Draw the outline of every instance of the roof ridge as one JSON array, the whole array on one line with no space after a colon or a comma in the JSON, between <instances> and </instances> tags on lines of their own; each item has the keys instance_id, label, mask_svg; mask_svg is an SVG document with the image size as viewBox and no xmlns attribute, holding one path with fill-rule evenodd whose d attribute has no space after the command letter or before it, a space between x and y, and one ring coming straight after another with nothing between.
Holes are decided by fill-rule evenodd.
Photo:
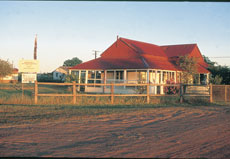
<instances>
[{"instance_id":1,"label":"roof ridge","mask_svg":"<svg viewBox=\"0 0 230 159\"><path fill-rule=\"evenodd\" d=\"M139 50L138 50L130 44L129 44L123 40L121 39L123 38L119 38L120 40L121 41L125 44L136 52L140 58L146 68L149 68L149 65L143 56L142 57Z\"/></svg>"},{"instance_id":2,"label":"roof ridge","mask_svg":"<svg viewBox=\"0 0 230 159\"><path fill-rule=\"evenodd\" d=\"M123 42L130 45L128 46L133 49L134 51L135 49L136 54L137 52L139 56L142 56L142 54L148 54L148 52L147 52L140 47L137 45L141 45L145 47L146 45L146 47L150 47L156 49L158 49L158 51L163 52L157 55L151 54L149 55L162 57L167 57L167 56L162 48L158 45L146 42L139 41L125 38L121 37L119 39ZM140 50L138 49L140 48Z\"/></svg>"},{"instance_id":3,"label":"roof ridge","mask_svg":"<svg viewBox=\"0 0 230 159\"><path fill-rule=\"evenodd\" d=\"M141 59L143 63L146 68L149 68L149 65L145 58L142 56L140 56Z\"/></svg>"},{"instance_id":4,"label":"roof ridge","mask_svg":"<svg viewBox=\"0 0 230 159\"><path fill-rule=\"evenodd\" d=\"M132 41L136 42L141 43L152 45L160 47L160 46L152 43L140 41L135 40L131 39L123 38L124 37L119 37L119 39L123 39Z\"/></svg>"},{"instance_id":5,"label":"roof ridge","mask_svg":"<svg viewBox=\"0 0 230 159\"><path fill-rule=\"evenodd\" d=\"M178 44L166 45L160 45L160 47L169 46L176 46L189 45L197 45L197 43L193 43L189 44Z\"/></svg>"},{"instance_id":6,"label":"roof ridge","mask_svg":"<svg viewBox=\"0 0 230 159\"><path fill-rule=\"evenodd\" d=\"M119 40L125 44L132 49L138 53L139 51L135 48L123 40L121 39L123 38L119 38Z\"/></svg>"}]
</instances>

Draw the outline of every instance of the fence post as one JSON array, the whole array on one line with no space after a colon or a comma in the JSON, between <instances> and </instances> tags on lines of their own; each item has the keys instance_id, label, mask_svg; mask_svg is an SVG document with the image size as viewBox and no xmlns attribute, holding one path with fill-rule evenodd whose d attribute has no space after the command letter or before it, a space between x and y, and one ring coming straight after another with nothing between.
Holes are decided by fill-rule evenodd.
<instances>
[{"instance_id":1,"label":"fence post","mask_svg":"<svg viewBox=\"0 0 230 159\"><path fill-rule=\"evenodd\" d=\"M76 104L76 83L77 82L73 81L73 104Z\"/></svg>"},{"instance_id":2,"label":"fence post","mask_svg":"<svg viewBox=\"0 0 230 159\"><path fill-rule=\"evenodd\" d=\"M151 103L150 102L150 95L149 82L147 85L147 104Z\"/></svg>"},{"instance_id":3,"label":"fence post","mask_svg":"<svg viewBox=\"0 0 230 159\"><path fill-rule=\"evenodd\" d=\"M111 83L111 104L114 104L114 83Z\"/></svg>"},{"instance_id":4,"label":"fence post","mask_svg":"<svg viewBox=\"0 0 230 159\"><path fill-rule=\"evenodd\" d=\"M22 101L24 97L24 90L23 83L21 83L22 93Z\"/></svg>"},{"instance_id":5,"label":"fence post","mask_svg":"<svg viewBox=\"0 0 230 159\"><path fill-rule=\"evenodd\" d=\"M225 102L227 102L227 86L225 84Z\"/></svg>"},{"instance_id":6,"label":"fence post","mask_svg":"<svg viewBox=\"0 0 230 159\"><path fill-rule=\"evenodd\" d=\"M180 103L183 103L183 89L184 91L183 86L181 83L180 88Z\"/></svg>"},{"instance_id":7,"label":"fence post","mask_svg":"<svg viewBox=\"0 0 230 159\"><path fill-rule=\"evenodd\" d=\"M36 80L35 83L35 91L34 89L35 93L35 104L37 104L38 96L38 84Z\"/></svg>"},{"instance_id":8,"label":"fence post","mask_svg":"<svg viewBox=\"0 0 230 159\"><path fill-rule=\"evenodd\" d=\"M210 103L214 102L213 101L213 91L212 84L210 84Z\"/></svg>"}]
</instances>

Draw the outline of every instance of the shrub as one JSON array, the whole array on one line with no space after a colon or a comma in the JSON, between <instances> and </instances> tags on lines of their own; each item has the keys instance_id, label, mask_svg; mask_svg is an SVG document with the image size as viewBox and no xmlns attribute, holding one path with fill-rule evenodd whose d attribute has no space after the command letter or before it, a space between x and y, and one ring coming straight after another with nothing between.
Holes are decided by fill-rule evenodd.
<instances>
[{"instance_id":1,"label":"shrub","mask_svg":"<svg viewBox=\"0 0 230 159\"><path fill-rule=\"evenodd\" d=\"M72 83L73 81L77 81L78 83L78 80L76 76L72 74L68 74L70 75L67 75L65 79L65 83Z\"/></svg>"},{"instance_id":2,"label":"shrub","mask_svg":"<svg viewBox=\"0 0 230 159\"><path fill-rule=\"evenodd\" d=\"M210 81L212 84L221 84L221 83L223 79L221 76L217 75L214 77L211 76Z\"/></svg>"},{"instance_id":3,"label":"shrub","mask_svg":"<svg viewBox=\"0 0 230 159\"><path fill-rule=\"evenodd\" d=\"M147 90L146 86L137 86L136 89L134 89L137 94L142 94L146 92ZM138 84L145 84L145 82L143 81L138 81Z\"/></svg>"},{"instance_id":4,"label":"shrub","mask_svg":"<svg viewBox=\"0 0 230 159\"><path fill-rule=\"evenodd\" d=\"M167 94L177 94L179 91L179 86L164 86L164 93ZM166 83L167 84L176 84L173 80L172 78L171 80L167 80Z\"/></svg>"}]
</instances>

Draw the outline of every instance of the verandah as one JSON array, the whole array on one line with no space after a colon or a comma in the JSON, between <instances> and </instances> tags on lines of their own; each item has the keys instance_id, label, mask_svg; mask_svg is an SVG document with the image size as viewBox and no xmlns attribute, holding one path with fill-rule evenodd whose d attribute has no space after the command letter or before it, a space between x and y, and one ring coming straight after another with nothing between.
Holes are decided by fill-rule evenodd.
<instances>
[{"instance_id":1,"label":"verandah","mask_svg":"<svg viewBox=\"0 0 230 159\"><path fill-rule=\"evenodd\" d=\"M136 84L140 83L161 84L166 84L166 81L169 80L173 81L176 83L180 83L180 73L175 71L160 70L150 69L118 69L114 70L72 70L70 73L76 77L76 82L79 83L92 84L105 83L103 84L110 83L121 83ZM97 93L101 92L105 93L109 91L105 88L103 88L99 86L86 86L80 91L88 92L92 92ZM125 93L132 93L133 89L131 88L124 87L120 88L116 87L115 90L116 92ZM151 88L151 92L155 94L163 94L163 86L159 87L155 86L154 88Z\"/></svg>"},{"instance_id":2,"label":"verandah","mask_svg":"<svg viewBox=\"0 0 230 159\"><path fill-rule=\"evenodd\" d=\"M163 70L147 69L117 69L115 70L70 70L70 74L74 75L76 78L76 82L79 83L135 83L148 83L165 84L167 80L171 80L175 82L180 83L180 72Z\"/></svg>"}]
</instances>

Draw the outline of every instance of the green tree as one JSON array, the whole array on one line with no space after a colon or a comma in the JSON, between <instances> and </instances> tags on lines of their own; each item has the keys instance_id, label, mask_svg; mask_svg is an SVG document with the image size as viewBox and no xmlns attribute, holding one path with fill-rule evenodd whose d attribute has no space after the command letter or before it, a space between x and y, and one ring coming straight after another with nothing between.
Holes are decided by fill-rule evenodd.
<instances>
[{"instance_id":1,"label":"green tree","mask_svg":"<svg viewBox=\"0 0 230 159\"><path fill-rule=\"evenodd\" d=\"M67 75L65 79L65 83L70 83L74 81L77 81L78 80L75 75L71 74Z\"/></svg>"},{"instance_id":2,"label":"green tree","mask_svg":"<svg viewBox=\"0 0 230 159\"><path fill-rule=\"evenodd\" d=\"M7 61L0 59L0 79L1 79L6 76L12 74L13 69L12 64L11 64Z\"/></svg>"},{"instance_id":3,"label":"green tree","mask_svg":"<svg viewBox=\"0 0 230 159\"><path fill-rule=\"evenodd\" d=\"M193 83L193 80L197 81L196 80L195 78L198 76L196 76L198 72L197 71L197 61L195 57L190 57L186 55L187 56L179 56L177 60L176 61L176 65L177 65L182 69L181 80L182 80L181 82L186 84L190 84Z\"/></svg>"},{"instance_id":4,"label":"green tree","mask_svg":"<svg viewBox=\"0 0 230 159\"><path fill-rule=\"evenodd\" d=\"M66 60L65 62L64 60L63 66L74 66L78 64L82 63L82 60L78 59L80 58L75 57L74 58Z\"/></svg>"},{"instance_id":5,"label":"green tree","mask_svg":"<svg viewBox=\"0 0 230 159\"><path fill-rule=\"evenodd\" d=\"M205 61L208 65L208 69L211 73L210 82L214 84L230 84L230 68L227 66L222 66L217 63L212 61L207 57L203 55Z\"/></svg>"},{"instance_id":6,"label":"green tree","mask_svg":"<svg viewBox=\"0 0 230 159\"><path fill-rule=\"evenodd\" d=\"M214 77L211 76L210 81L210 83L215 84L221 84L223 80L223 78L221 76L217 75Z\"/></svg>"}]
</instances>

